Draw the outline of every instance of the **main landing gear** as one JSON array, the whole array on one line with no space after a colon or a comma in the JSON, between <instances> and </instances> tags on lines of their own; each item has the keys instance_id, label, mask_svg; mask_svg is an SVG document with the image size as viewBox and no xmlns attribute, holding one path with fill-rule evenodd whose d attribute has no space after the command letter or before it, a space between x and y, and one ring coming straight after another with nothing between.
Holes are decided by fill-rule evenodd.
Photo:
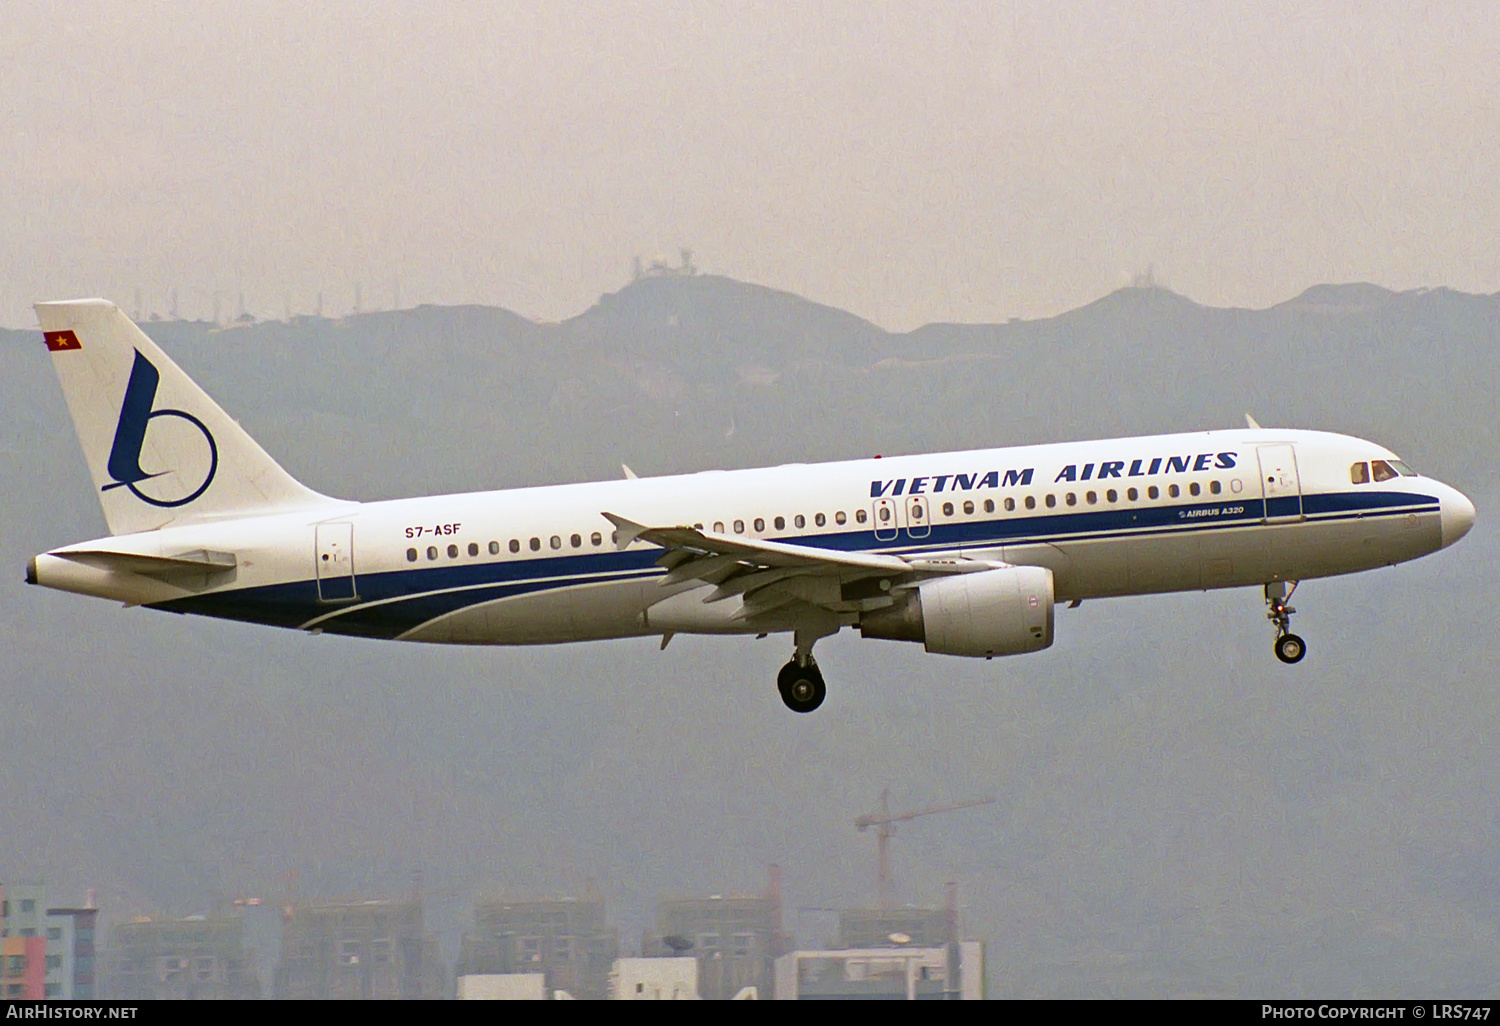
<instances>
[{"instance_id":1,"label":"main landing gear","mask_svg":"<svg viewBox=\"0 0 1500 1026\"><path fill-rule=\"evenodd\" d=\"M777 685L782 699L788 708L797 713L809 713L820 707L827 695L823 677L812 655L812 647L818 639L837 633L841 625L839 618L832 614L805 616L793 630L794 650L793 658L778 672Z\"/></svg>"},{"instance_id":2,"label":"main landing gear","mask_svg":"<svg viewBox=\"0 0 1500 1026\"><path fill-rule=\"evenodd\" d=\"M1278 659L1287 664L1296 664L1306 655L1306 644L1302 638L1290 632L1290 616L1296 611L1288 603L1299 582L1270 582L1264 587L1265 600L1269 608L1267 617L1276 628L1275 652Z\"/></svg>"},{"instance_id":3,"label":"main landing gear","mask_svg":"<svg viewBox=\"0 0 1500 1026\"><path fill-rule=\"evenodd\" d=\"M826 687L821 673L811 655L807 654L803 663L795 656L778 672L777 685L783 701L793 712L808 713L818 709L826 696Z\"/></svg>"}]
</instances>

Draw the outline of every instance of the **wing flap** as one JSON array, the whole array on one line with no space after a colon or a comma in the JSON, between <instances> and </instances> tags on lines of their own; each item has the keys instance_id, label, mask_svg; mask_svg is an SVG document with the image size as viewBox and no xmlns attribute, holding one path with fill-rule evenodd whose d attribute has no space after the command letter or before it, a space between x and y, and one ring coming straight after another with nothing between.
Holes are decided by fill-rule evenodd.
<instances>
[{"instance_id":1,"label":"wing flap","mask_svg":"<svg viewBox=\"0 0 1500 1026\"><path fill-rule=\"evenodd\" d=\"M669 549L683 549L707 555L731 556L758 567L808 567L821 568L844 567L876 573L882 572L900 574L912 572L912 565L898 556L842 551L705 532L690 526L664 527L648 527L604 511L604 516L617 527L617 547L624 548L637 539Z\"/></svg>"}]
</instances>

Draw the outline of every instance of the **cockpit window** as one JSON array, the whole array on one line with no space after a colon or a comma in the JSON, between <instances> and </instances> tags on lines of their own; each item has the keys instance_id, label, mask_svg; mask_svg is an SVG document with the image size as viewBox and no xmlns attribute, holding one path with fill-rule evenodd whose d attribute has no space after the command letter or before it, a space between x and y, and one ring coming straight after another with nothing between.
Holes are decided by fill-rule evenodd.
<instances>
[{"instance_id":1,"label":"cockpit window","mask_svg":"<svg viewBox=\"0 0 1500 1026\"><path fill-rule=\"evenodd\" d=\"M1375 482L1380 482L1392 479L1398 476L1397 472L1386 460L1375 460L1371 462L1372 477Z\"/></svg>"},{"instance_id":2,"label":"cockpit window","mask_svg":"<svg viewBox=\"0 0 1500 1026\"><path fill-rule=\"evenodd\" d=\"M1350 475L1352 484L1362 484L1369 482L1369 465L1365 462L1356 462L1351 466Z\"/></svg>"},{"instance_id":3,"label":"cockpit window","mask_svg":"<svg viewBox=\"0 0 1500 1026\"><path fill-rule=\"evenodd\" d=\"M1390 460L1388 464L1402 476L1417 476L1416 472L1414 471L1401 461L1397 460Z\"/></svg>"}]
</instances>

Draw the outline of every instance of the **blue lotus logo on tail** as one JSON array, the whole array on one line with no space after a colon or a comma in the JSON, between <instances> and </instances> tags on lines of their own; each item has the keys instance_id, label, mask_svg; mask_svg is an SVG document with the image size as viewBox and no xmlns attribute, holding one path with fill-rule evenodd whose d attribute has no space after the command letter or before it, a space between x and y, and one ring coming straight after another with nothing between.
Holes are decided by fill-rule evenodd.
<instances>
[{"instance_id":1,"label":"blue lotus logo on tail","mask_svg":"<svg viewBox=\"0 0 1500 1026\"><path fill-rule=\"evenodd\" d=\"M215 439L202 421L188 412L167 408L152 410L161 376L156 367L137 350L135 356L107 466L112 481L104 486L103 492L123 486L142 501L154 506L170 508L186 505L204 493L216 474L218 455ZM187 422L201 432L207 442L209 458L206 473L197 488L181 498L165 498L144 494L138 486L142 482L169 474L175 468L149 473L141 468L140 461L146 434L152 420L160 417L177 418Z\"/></svg>"}]
</instances>

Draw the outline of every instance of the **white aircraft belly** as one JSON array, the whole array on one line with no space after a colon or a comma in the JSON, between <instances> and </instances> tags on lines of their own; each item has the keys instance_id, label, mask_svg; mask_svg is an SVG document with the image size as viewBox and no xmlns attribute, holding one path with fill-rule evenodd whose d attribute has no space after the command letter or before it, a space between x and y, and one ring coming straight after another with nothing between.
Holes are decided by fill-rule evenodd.
<instances>
[{"instance_id":1,"label":"white aircraft belly","mask_svg":"<svg viewBox=\"0 0 1500 1026\"><path fill-rule=\"evenodd\" d=\"M642 621L642 611L655 594L656 582L650 579L588 583L549 591L507 597L483 602L448 613L422 624L400 636L400 640L454 644L548 644L636 636L648 633Z\"/></svg>"}]
</instances>

